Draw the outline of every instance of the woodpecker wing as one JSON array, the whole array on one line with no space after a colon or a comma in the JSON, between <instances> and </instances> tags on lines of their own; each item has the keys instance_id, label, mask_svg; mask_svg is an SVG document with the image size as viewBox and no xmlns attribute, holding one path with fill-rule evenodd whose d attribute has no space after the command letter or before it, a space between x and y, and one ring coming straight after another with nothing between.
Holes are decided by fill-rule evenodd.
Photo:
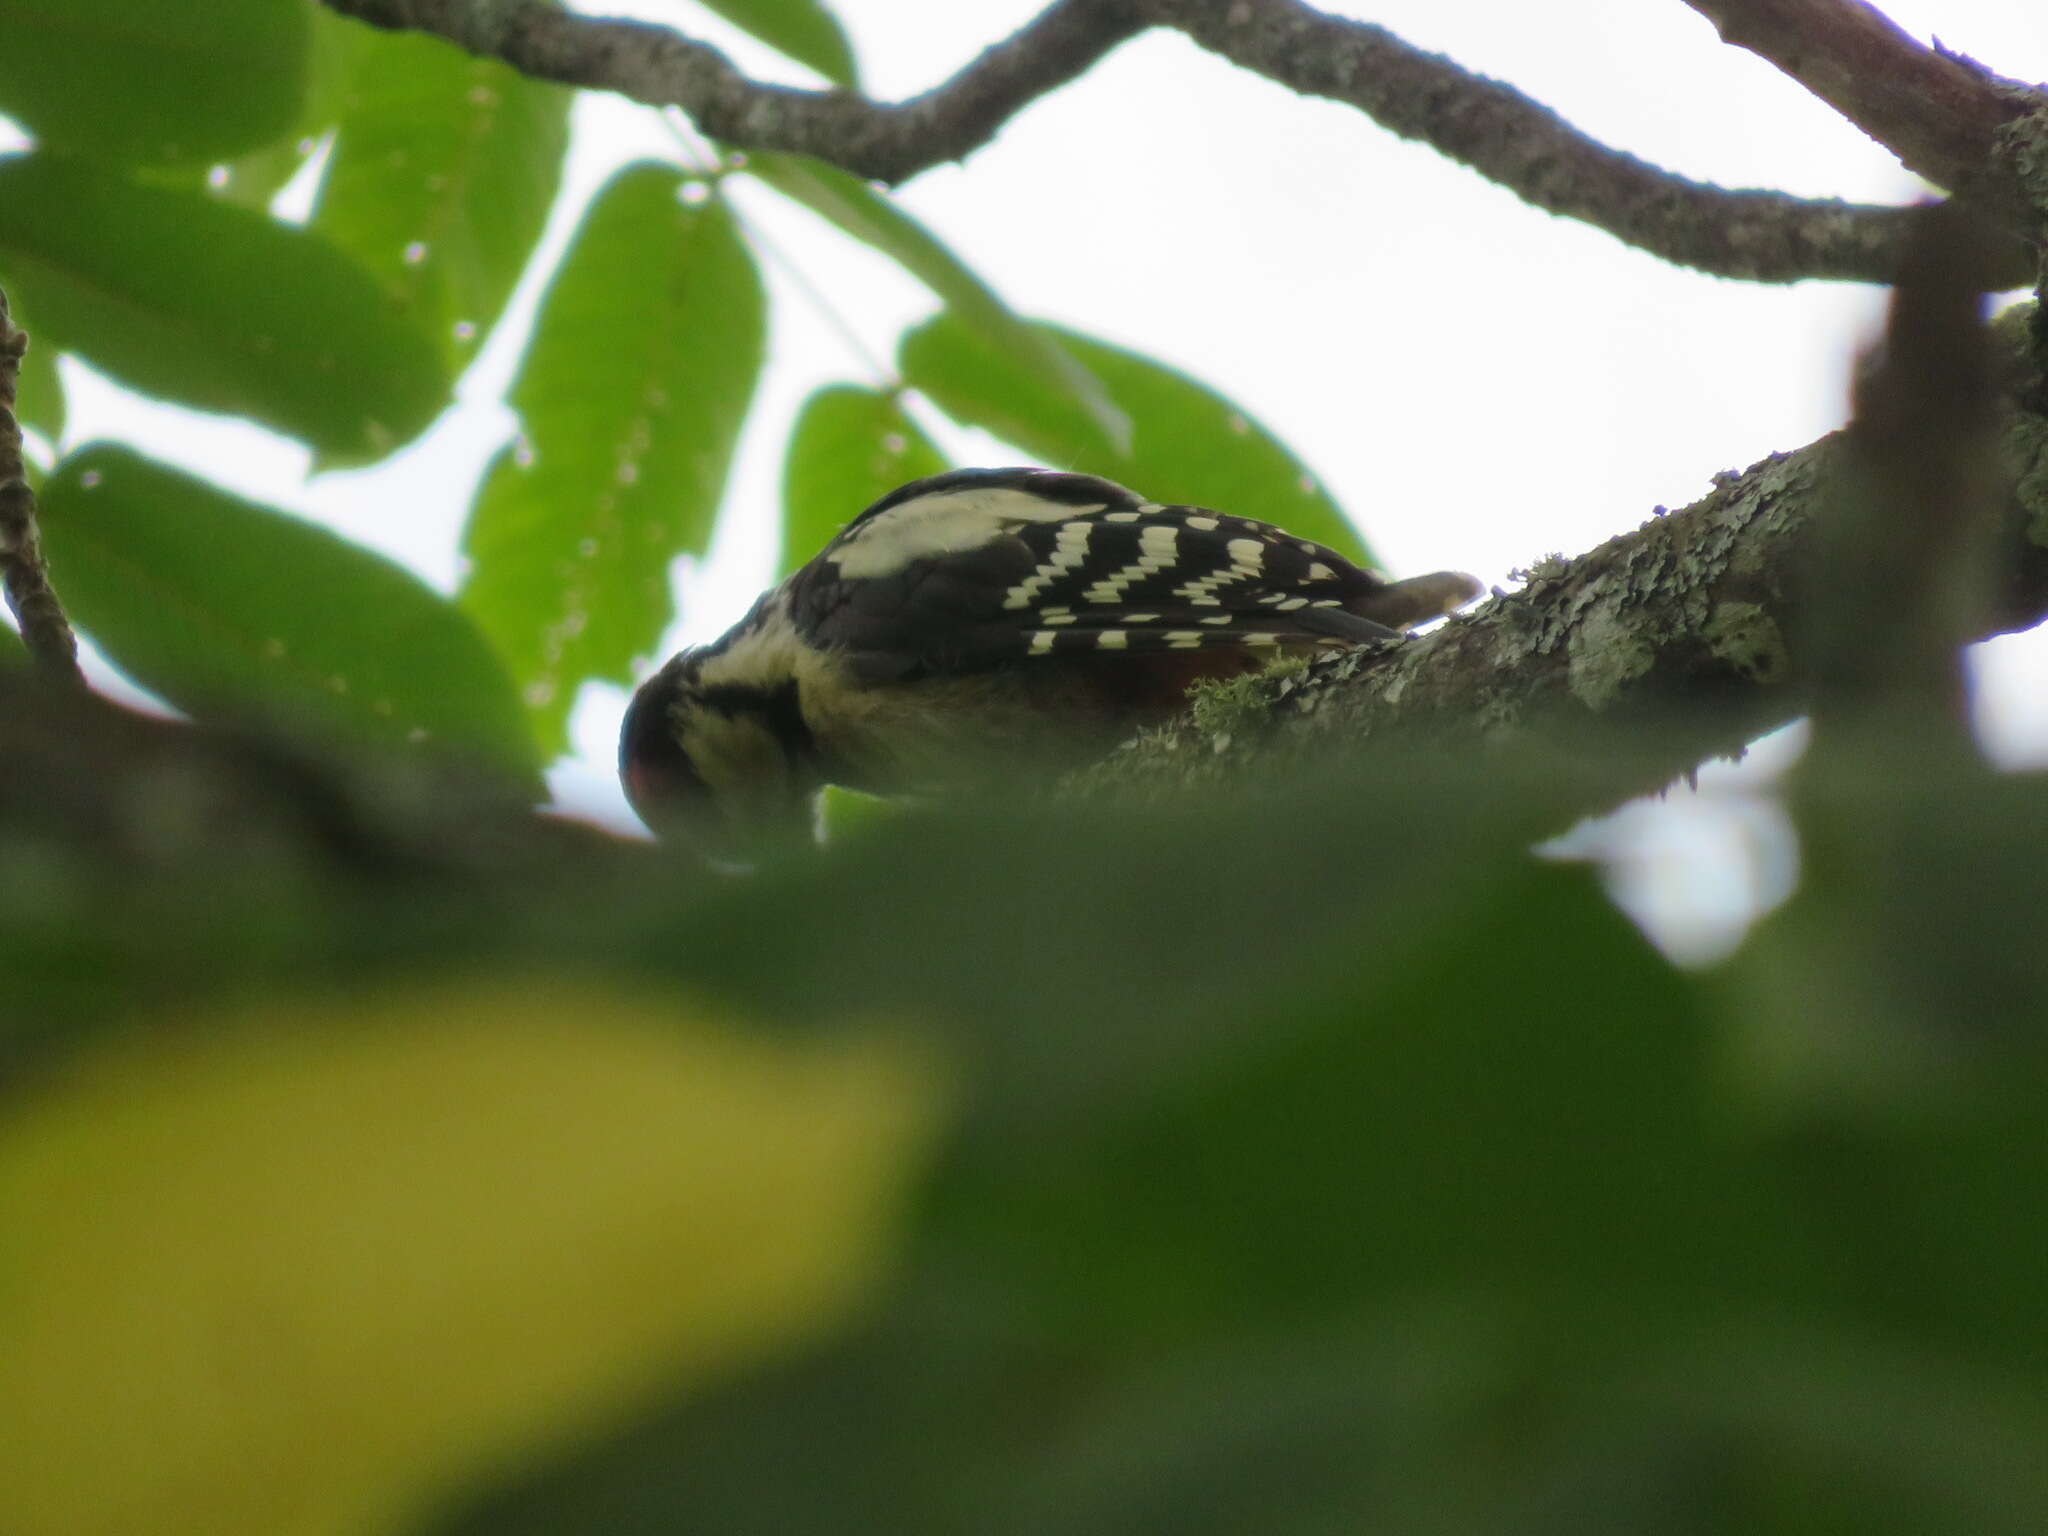
<instances>
[{"instance_id":1,"label":"woodpecker wing","mask_svg":"<svg viewBox=\"0 0 2048 1536\"><path fill-rule=\"evenodd\" d=\"M871 679L979 670L1047 654L1337 647L1396 636L1397 630L1368 617L1376 599L1396 589L1332 550L1256 520L1193 507L1150 503L1105 479L1041 470L959 471L906 487L864 513L791 582L792 616L813 643L841 650Z\"/></svg>"}]
</instances>

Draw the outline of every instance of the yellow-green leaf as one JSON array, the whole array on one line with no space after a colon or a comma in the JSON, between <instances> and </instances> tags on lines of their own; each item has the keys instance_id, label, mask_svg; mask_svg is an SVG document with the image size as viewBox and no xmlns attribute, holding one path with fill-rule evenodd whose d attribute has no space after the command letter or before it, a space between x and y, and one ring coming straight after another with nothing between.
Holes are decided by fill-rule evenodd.
<instances>
[{"instance_id":1,"label":"yellow-green leaf","mask_svg":"<svg viewBox=\"0 0 2048 1536\"><path fill-rule=\"evenodd\" d=\"M415 1522L454 1491L618 1423L658 1394L726 1378L831 1326L863 1296L889 1256L897 1207L936 1125L941 1094L926 1061L905 1047L874 1039L827 1046L774 1044L702 1009L596 986L492 982L333 1001L284 1000L228 1014L154 1022L0 1104L0 1476L8 1535L375 1536Z\"/></svg>"}]
</instances>

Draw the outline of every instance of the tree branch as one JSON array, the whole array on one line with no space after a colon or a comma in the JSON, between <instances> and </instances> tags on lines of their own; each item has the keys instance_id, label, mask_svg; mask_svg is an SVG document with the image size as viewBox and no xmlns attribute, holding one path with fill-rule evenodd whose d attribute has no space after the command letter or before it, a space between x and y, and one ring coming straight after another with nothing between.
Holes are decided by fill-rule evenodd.
<instances>
[{"instance_id":1,"label":"tree branch","mask_svg":"<svg viewBox=\"0 0 2048 1536\"><path fill-rule=\"evenodd\" d=\"M497 58L534 78L611 91L651 105L681 107L706 134L734 146L812 154L864 177L894 183L980 148L1021 108L1077 76L1145 24L1122 0L1059 0L1011 38L991 47L947 81L901 103L881 103L844 90L809 90L759 82L744 75L718 50L666 27L622 19L578 17L542 0L324 0L332 10L383 29L432 32L475 54Z\"/></svg>"},{"instance_id":2,"label":"tree branch","mask_svg":"<svg viewBox=\"0 0 2048 1536\"><path fill-rule=\"evenodd\" d=\"M1393 134L1425 143L1546 211L1580 220L1665 260L1722 276L1776 283L1813 277L1889 282L1910 210L1797 198L1771 191L1732 191L1689 180L1599 142L1511 86L1468 72L1446 57L1417 49L1378 25L1327 15L1295 0L1142 0L1149 19L1175 26L1206 48L1291 89L1353 105ZM2015 258L2010 284L2026 282L2029 268Z\"/></svg>"},{"instance_id":3,"label":"tree branch","mask_svg":"<svg viewBox=\"0 0 2048 1536\"><path fill-rule=\"evenodd\" d=\"M1928 181L1968 199L2018 233L2037 237L2048 223L2048 185L2027 186L2012 132L2031 115L2036 136L2048 136L2048 94L1996 75L1970 58L1923 46L1865 0L1685 0L1714 24L1725 42L1758 54L1827 103Z\"/></svg>"},{"instance_id":4,"label":"tree branch","mask_svg":"<svg viewBox=\"0 0 2048 1536\"><path fill-rule=\"evenodd\" d=\"M27 481L19 422L15 414L19 368L30 341L26 334L14 326L5 293L0 291L0 582L32 660L47 676L83 686L76 655L76 643L62 607L50 583L36 527L34 494Z\"/></svg>"},{"instance_id":5,"label":"tree branch","mask_svg":"<svg viewBox=\"0 0 2048 1536\"><path fill-rule=\"evenodd\" d=\"M1295 0L1059 0L1029 25L931 90L899 103L880 103L850 92L797 89L750 80L715 49L662 26L569 14L539 0L324 0L334 11L383 28L427 31L533 76L684 109L707 134L738 147L812 154L864 177L896 183L976 150L1028 104L1080 75L1124 39L1153 24L1174 27L1217 54L1293 90L1351 104L1394 133L1426 143L1542 209L1587 222L1668 261L1727 277L1776 283L1814 277L1883 282L1893 274L1905 211L1762 191L1729 191L1680 177L1592 139L1510 86L1467 72L1447 58L1414 48L1381 27L1327 15ZM2026 282L2030 268L2016 254L2005 285Z\"/></svg>"},{"instance_id":6,"label":"tree branch","mask_svg":"<svg viewBox=\"0 0 2048 1536\"><path fill-rule=\"evenodd\" d=\"M1236 773L1264 754L1328 755L1339 738L1348 750L1413 747L1467 753L1544 743L1579 766L1601 765L1612 802L1660 788L1714 755L1736 755L1754 737L1807 712L1816 666L1811 605L1841 574L1821 568L1814 538L1852 468L1839 433L1722 478L1710 496L1678 512L1665 513L1577 558L1541 561L1526 585L1415 639L1352 651L1314 664L1306 673L1251 679L1225 709L1212 708L1129 746L1083 780L1096 788ZM1962 629L1973 639L2028 628L2048 617L2048 421L2023 407L2041 387L2021 314L1998 328L2003 399L1999 438L2005 514L1996 544L1999 578L1964 617Z\"/></svg>"}]
</instances>

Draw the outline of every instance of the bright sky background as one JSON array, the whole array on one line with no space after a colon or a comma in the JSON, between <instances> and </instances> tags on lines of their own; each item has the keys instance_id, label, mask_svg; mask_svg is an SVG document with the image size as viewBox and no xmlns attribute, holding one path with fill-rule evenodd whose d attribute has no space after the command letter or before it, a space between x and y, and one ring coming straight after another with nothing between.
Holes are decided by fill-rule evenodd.
<instances>
[{"instance_id":1,"label":"bright sky background","mask_svg":"<svg viewBox=\"0 0 2048 1536\"><path fill-rule=\"evenodd\" d=\"M1151 353L1228 392L1294 447L1352 513L1394 573L1460 566L1495 584L1548 552L1575 554L1707 491L1710 475L1807 442L1842 422L1848 358L1875 327L1881 296L1867 288L1817 283L1765 288L1672 269L1586 226L1549 216L1344 107L1299 99L1164 32L1130 42L1077 83L1036 104L965 165L926 173L902 199L1018 308ZM1889 155L1757 58L1729 47L1681 0L1352 0L1332 6L1517 86L1602 140L1698 180L1860 200L1907 201L1920 189ZM535 275L463 385L461 406L391 465L307 482L304 450L244 425L141 402L68 363L68 446L114 434L248 494L322 520L453 590L461 519L483 464L514 427L496 399L511 376L536 288ZM898 329L931 311L931 297L881 259L751 184L738 190L742 210L774 249L771 360L738 464L718 547L704 569L677 573L683 618L661 651L722 632L771 578L781 449L796 405L822 382L879 377L842 329L886 362ZM1606 848L1618 892L1680 954L1715 954L1791 879L1776 812L1752 788L1796 750L1782 733L1740 768L1707 773L1702 791L1631 809L1585 843ZM872 92L894 97L922 90L1037 12L1041 0L838 0ZM2037 0L1889 0L1899 23L2025 81L2048 78L2048 8ZM2003 762L2048 763L2048 635L1997 641L1977 651L1984 733ZM548 251L567 239L580 203L614 168L641 153L673 158L676 140L655 113L604 97L579 102L568 201L556 210ZM622 691L591 687L573 718L577 753L550 776L564 808L627 825L612 769ZM683 0L623 0L576 8L670 22L721 44L755 74L804 83L806 76ZM962 462L1008 461L982 438L934 427Z\"/></svg>"}]
</instances>

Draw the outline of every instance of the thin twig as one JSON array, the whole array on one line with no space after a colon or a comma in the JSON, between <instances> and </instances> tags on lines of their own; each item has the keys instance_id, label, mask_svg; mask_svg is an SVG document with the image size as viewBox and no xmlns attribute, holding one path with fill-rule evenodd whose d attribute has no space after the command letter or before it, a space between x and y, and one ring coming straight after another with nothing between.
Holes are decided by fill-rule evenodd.
<instances>
[{"instance_id":1,"label":"thin twig","mask_svg":"<svg viewBox=\"0 0 2048 1536\"><path fill-rule=\"evenodd\" d=\"M32 661L46 676L83 686L73 633L50 581L37 530L35 497L27 479L20 427L15 411L20 364L30 339L13 324L5 293L0 291L0 581Z\"/></svg>"},{"instance_id":2,"label":"thin twig","mask_svg":"<svg viewBox=\"0 0 2048 1536\"><path fill-rule=\"evenodd\" d=\"M709 135L732 146L811 154L864 177L895 184L982 147L1016 112L1083 73L1123 40L1151 25L1172 26L1220 55L1290 88L1356 106L1389 130L1427 143L1539 207L1589 223L1665 260L1724 276L1771 283L1817 277L1882 282L1893 276L1905 211L1762 191L1731 191L1688 180L1592 139L1520 92L1407 44L1381 27L1328 15L1296 0L1057 0L1033 22L927 92L894 104L848 92L803 90L751 80L714 48L659 25L575 15L538 0L325 0L331 9L379 27L427 31L535 76L683 109ZM2006 279L2018 286L2032 270L2016 255Z\"/></svg>"}]
</instances>

